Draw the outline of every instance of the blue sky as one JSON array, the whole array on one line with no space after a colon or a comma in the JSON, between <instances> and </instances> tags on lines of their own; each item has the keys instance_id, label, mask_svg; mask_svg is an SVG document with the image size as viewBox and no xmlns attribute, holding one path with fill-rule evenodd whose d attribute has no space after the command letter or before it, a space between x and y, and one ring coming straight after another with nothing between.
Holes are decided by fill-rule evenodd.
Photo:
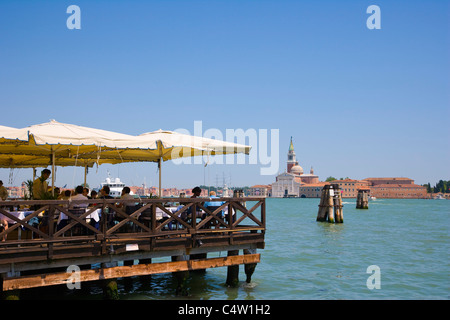
<instances>
[{"instance_id":1,"label":"blue sky","mask_svg":"<svg viewBox=\"0 0 450 320\"><path fill-rule=\"evenodd\" d=\"M2 0L0 4L0 101L2 112L1 125L21 127L53 120L131 134L139 134L161 128L169 130L184 128L194 133L194 121L202 121L203 131L214 127L225 134L226 129L279 130L279 172L284 170L291 135L300 165L308 172L312 165L322 181L329 176L354 178L403 176L411 178L420 184L449 178L449 87L449 3L445 1L275 1L264 0L216 1L15 1ZM163 163L163 187L190 187L208 182L213 185L225 175L228 184L235 186L273 183L275 176L260 175L261 164L183 165ZM106 169L129 185L157 184L157 169L154 163L131 165L105 165L89 170L88 183L95 188L106 175ZM57 185L76 185L83 181L83 169L58 168ZM73 3L81 8L81 30L68 30L66 8ZM368 30L366 8L373 3L381 8L381 30ZM16 185L31 176L31 169L15 169L11 184ZM0 179L9 187L9 169L0 169Z\"/></svg>"}]
</instances>

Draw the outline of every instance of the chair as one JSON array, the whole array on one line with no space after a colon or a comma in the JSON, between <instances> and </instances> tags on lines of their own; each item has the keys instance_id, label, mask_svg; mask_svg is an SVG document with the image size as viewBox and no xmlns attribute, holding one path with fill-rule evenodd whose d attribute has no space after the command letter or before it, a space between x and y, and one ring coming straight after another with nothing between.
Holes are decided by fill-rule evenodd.
<instances>
[{"instance_id":1,"label":"chair","mask_svg":"<svg viewBox=\"0 0 450 320\"><path fill-rule=\"evenodd\" d=\"M70 229L71 231L71 235L82 235L87 234L87 229L85 226L81 225L77 222L77 224ZM86 209L84 208L79 208L76 207L68 209L68 212L78 217L79 217L85 213L86 213ZM67 223L70 224L73 220L69 215Z\"/></svg>"},{"instance_id":2,"label":"chair","mask_svg":"<svg viewBox=\"0 0 450 320\"><path fill-rule=\"evenodd\" d=\"M219 208L221 207L219 206L206 206L207 209L212 213ZM209 227L215 226L218 224L217 220L214 220L214 217L209 223ZM224 218L224 214L223 209L222 211L216 214L216 217L223 219ZM202 220L206 219L207 215L206 213L202 216ZM206 225L205 226L206 228Z\"/></svg>"},{"instance_id":3,"label":"chair","mask_svg":"<svg viewBox=\"0 0 450 320\"><path fill-rule=\"evenodd\" d=\"M152 207L151 206L142 211L138 219L138 221L142 223L146 226L150 228L151 228L152 211ZM141 206L138 205L140 209Z\"/></svg>"}]
</instances>

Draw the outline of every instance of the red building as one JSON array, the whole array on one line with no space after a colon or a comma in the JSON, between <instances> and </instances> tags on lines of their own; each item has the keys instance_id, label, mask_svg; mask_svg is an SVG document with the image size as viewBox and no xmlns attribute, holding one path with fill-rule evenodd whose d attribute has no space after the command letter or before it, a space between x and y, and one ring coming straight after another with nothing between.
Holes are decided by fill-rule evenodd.
<instances>
[{"instance_id":1,"label":"red building","mask_svg":"<svg viewBox=\"0 0 450 320\"><path fill-rule=\"evenodd\" d=\"M425 187L415 184L413 179L405 178L367 178L362 181L367 181L371 191L370 192L371 196L374 196L378 198L427 198L427 192Z\"/></svg>"}]
</instances>

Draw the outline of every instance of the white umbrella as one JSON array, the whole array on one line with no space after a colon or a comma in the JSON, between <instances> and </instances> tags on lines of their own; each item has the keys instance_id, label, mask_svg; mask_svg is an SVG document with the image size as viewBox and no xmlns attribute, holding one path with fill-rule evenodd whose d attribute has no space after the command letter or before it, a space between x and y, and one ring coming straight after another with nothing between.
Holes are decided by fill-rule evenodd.
<instances>
[{"instance_id":1,"label":"white umbrella","mask_svg":"<svg viewBox=\"0 0 450 320\"><path fill-rule=\"evenodd\" d=\"M184 157L200 156L205 154L208 155L229 154L242 153L249 154L251 149L250 146L239 144L218 140L183 134L171 131L166 131L161 129L156 131L142 134L138 136L144 141L144 145L150 148L154 155L158 157L159 173L159 193L161 197L161 162L169 160Z\"/></svg>"},{"instance_id":2,"label":"white umbrella","mask_svg":"<svg viewBox=\"0 0 450 320\"><path fill-rule=\"evenodd\" d=\"M74 165L91 166L95 163L121 163L127 161L120 157L119 150L142 147L142 142L134 136L115 132L63 123L53 120L49 122L35 125L20 129L0 127L0 166L19 167L31 167L52 165L52 184L54 188L54 171L55 165ZM109 159L103 156L102 151L112 151Z\"/></svg>"}]
</instances>

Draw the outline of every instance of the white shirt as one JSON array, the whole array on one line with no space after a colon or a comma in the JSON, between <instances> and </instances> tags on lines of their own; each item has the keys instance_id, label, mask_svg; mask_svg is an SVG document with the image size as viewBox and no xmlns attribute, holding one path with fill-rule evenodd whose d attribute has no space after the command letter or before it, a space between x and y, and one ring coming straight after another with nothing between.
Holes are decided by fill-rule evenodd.
<instances>
[{"instance_id":1,"label":"white shirt","mask_svg":"<svg viewBox=\"0 0 450 320\"><path fill-rule=\"evenodd\" d=\"M70 201L75 200L88 200L88 198L82 194L76 194L75 196L71 196L70 199ZM84 208L88 207L88 203L77 203L72 205L74 206L72 207L80 208Z\"/></svg>"}]
</instances>

